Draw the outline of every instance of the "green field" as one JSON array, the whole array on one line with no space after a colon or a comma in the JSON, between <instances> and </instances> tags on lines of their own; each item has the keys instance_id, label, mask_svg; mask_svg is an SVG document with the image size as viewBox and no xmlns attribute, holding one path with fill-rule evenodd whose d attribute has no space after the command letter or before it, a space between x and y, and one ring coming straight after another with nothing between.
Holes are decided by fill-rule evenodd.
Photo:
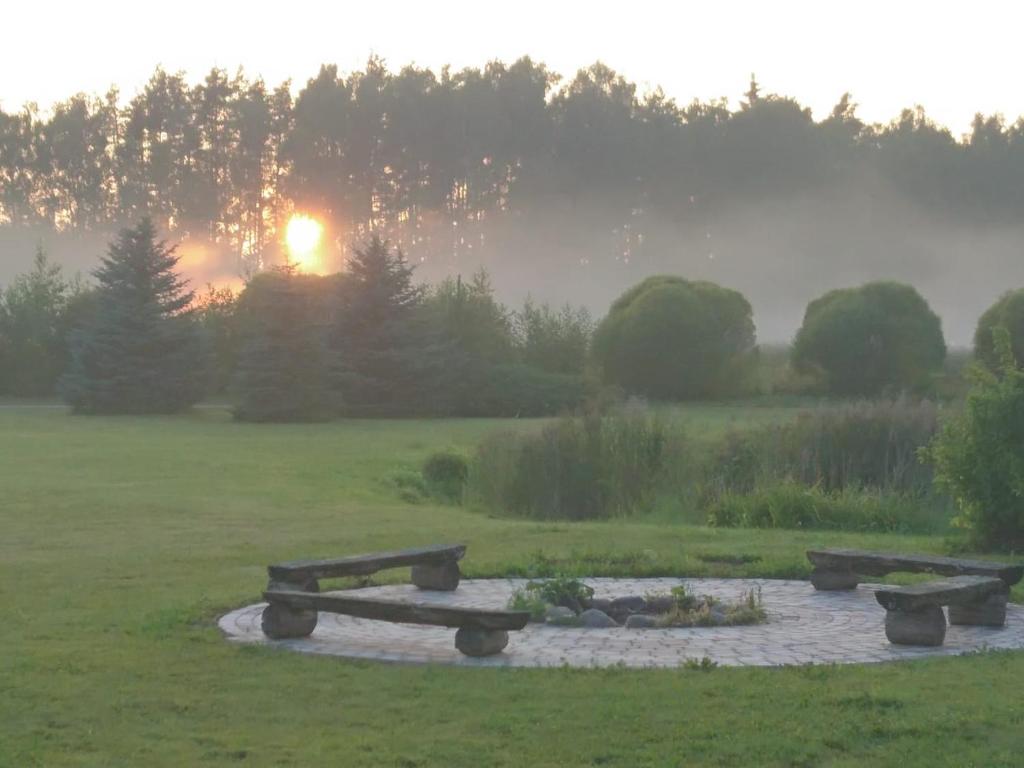
<instances>
[{"instance_id":1,"label":"green field","mask_svg":"<svg viewBox=\"0 0 1024 768\"><path fill-rule=\"evenodd\" d=\"M470 546L463 570L471 577L524 572L542 554L574 572L801 577L810 571L802 552L809 546L845 544L899 550L943 551L942 538L760 530L719 530L674 523L628 522L557 524L513 521L463 509L403 503L391 478L440 447L470 448L490 430L537 428L531 421L345 421L322 425L258 426L232 423L224 410L206 409L178 418L73 418L60 409L0 407L0 765L9 766L576 766L780 765L1020 766L1024 758L1024 654L1008 653L860 667L687 670L498 670L412 667L320 658L227 644L214 624L221 613L259 598L269 561L459 540ZM793 409L751 406L697 406L679 411L696 435L789 417ZM731 567L708 556L757 554L756 563Z\"/></svg>"}]
</instances>

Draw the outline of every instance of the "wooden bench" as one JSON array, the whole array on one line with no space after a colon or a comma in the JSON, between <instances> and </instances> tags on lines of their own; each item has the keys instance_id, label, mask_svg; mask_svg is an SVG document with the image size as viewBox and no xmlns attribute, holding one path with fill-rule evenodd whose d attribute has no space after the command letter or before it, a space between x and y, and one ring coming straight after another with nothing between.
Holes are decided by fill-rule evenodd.
<instances>
[{"instance_id":1,"label":"wooden bench","mask_svg":"<svg viewBox=\"0 0 1024 768\"><path fill-rule=\"evenodd\" d=\"M943 643L946 631L946 621L942 608L949 605L950 623L1004 627L1009 587L1003 579L990 576L962 575L906 587L878 589L875 594L877 601L886 609L885 632L889 641L896 644L937 646Z\"/></svg>"},{"instance_id":2,"label":"wooden bench","mask_svg":"<svg viewBox=\"0 0 1024 768\"><path fill-rule=\"evenodd\" d=\"M319 592L319 579L352 576L365 576L387 569L412 566L411 580L418 588L430 590L451 591L456 589L460 580L460 572L458 562L465 554L466 546L461 544L449 545L437 545L421 548L325 559L291 561L268 566L269 583L267 589L272 592L278 588L308 592Z\"/></svg>"},{"instance_id":3,"label":"wooden bench","mask_svg":"<svg viewBox=\"0 0 1024 768\"><path fill-rule=\"evenodd\" d=\"M932 573L945 576L982 576L1001 579L1008 587L1014 585L1024 577L1024 565L1018 565L926 555L907 555L848 549L807 550L807 557L815 567L811 575L811 582L817 590L843 590L856 588L863 576L882 576L895 572Z\"/></svg>"},{"instance_id":4,"label":"wooden bench","mask_svg":"<svg viewBox=\"0 0 1024 768\"><path fill-rule=\"evenodd\" d=\"M319 611L337 613L366 619L457 628L454 644L458 650L469 656L486 656L501 652L508 645L508 631L524 629L529 620L529 613L524 611L495 611L375 599L335 593L325 594L283 590L268 590L263 594L269 605L264 611L262 624L264 633L274 639L292 638L308 636L315 629Z\"/></svg>"}]
</instances>

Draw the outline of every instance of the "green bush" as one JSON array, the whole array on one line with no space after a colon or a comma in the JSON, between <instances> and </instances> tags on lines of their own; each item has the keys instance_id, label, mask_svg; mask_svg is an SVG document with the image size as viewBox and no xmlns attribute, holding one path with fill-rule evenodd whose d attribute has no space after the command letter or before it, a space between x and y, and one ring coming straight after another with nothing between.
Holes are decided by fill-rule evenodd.
<instances>
[{"instance_id":1,"label":"green bush","mask_svg":"<svg viewBox=\"0 0 1024 768\"><path fill-rule=\"evenodd\" d=\"M914 287L890 282L874 282L859 287L832 291L809 303L793 348L793 364L797 370L819 372L829 392L844 395L876 395L883 392L920 391L929 385L931 376L940 371L946 354L946 348L939 319Z\"/></svg>"},{"instance_id":2,"label":"green bush","mask_svg":"<svg viewBox=\"0 0 1024 768\"><path fill-rule=\"evenodd\" d=\"M463 394L456 408L458 415L467 416L512 417L531 417L556 415L573 411L583 403L586 395L586 386L582 377L574 375L550 373L526 366L513 364L488 367L464 382Z\"/></svg>"},{"instance_id":3,"label":"green bush","mask_svg":"<svg viewBox=\"0 0 1024 768\"><path fill-rule=\"evenodd\" d=\"M978 322L974 337L974 355L977 361L993 372L1000 372L1002 362L996 347L993 333L996 328L1003 327L1008 331L1014 359L1019 362L1024 360L1024 289L1019 289L1005 294L982 315Z\"/></svg>"},{"instance_id":4,"label":"green bush","mask_svg":"<svg viewBox=\"0 0 1024 768\"><path fill-rule=\"evenodd\" d=\"M622 387L626 392L663 400L675 400L724 395L735 391L736 382L746 379L755 339L751 305L740 293L706 282L692 282L679 277L660 276L646 279L616 300L594 335L593 352L605 382Z\"/></svg>"},{"instance_id":5,"label":"green bush","mask_svg":"<svg viewBox=\"0 0 1024 768\"><path fill-rule=\"evenodd\" d=\"M927 451L927 455L935 465L937 484L955 499L960 512L956 522L970 530L977 545L994 549L1014 550L1024 548L1024 372L1019 369L1013 356L1010 333L1004 328L996 328L994 341L1002 359L1001 377L979 367L974 371L975 381L962 414L948 422Z\"/></svg>"},{"instance_id":6,"label":"green bush","mask_svg":"<svg viewBox=\"0 0 1024 768\"><path fill-rule=\"evenodd\" d=\"M670 464L681 460L679 438L656 419L638 415L616 415L607 417L591 416L579 419L565 418L535 433L495 435L481 443L471 466L469 492L473 499L489 509L510 515L539 519L598 519L632 514L650 509L657 488Z\"/></svg>"},{"instance_id":7,"label":"green bush","mask_svg":"<svg viewBox=\"0 0 1024 768\"><path fill-rule=\"evenodd\" d=\"M748 494L726 493L709 507L708 524L717 527L775 528L786 529L820 529L865 532L933 532L945 528L949 521L917 499L898 494L847 489L840 492L830 493L793 481L783 481Z\"/></svg>"},{"instance_id":8,"label":"green bush","mask_svg":"<svg viewBox=\"0 0 1024 768\"><path fill-rule=\"evenodd\" d=\"M462 499L469 472L468 462L462 454L452 450L445 450L433 453L425 461L422 468L422 475L427 488L432 496L451 503L460 503Z\"/></svg>"}]
</instances>

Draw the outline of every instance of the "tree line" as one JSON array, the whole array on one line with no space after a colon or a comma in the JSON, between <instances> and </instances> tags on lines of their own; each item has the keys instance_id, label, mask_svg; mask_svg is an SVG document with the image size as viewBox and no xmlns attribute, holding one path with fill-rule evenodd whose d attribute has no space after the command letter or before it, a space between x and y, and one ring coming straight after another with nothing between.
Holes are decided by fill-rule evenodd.
<instances>
[{"instance_id":1,"label":"tree line","mask_svg":"<svg viewBox=\"0 0 1024 768\"><path fill-rule=\"evenodd\" d=\"M719 398L756 392L759 362L751 305L741 293L712 283L673 276L650 277L622 294L598 323L584 309L527 302L514 311L497 300L487 272L420 285L404 253L376 235L355 249L345 272L324 276L305 274L287 265L256 274L240 293L212 287L198 296L179 273L176 248L160 238L149 218L121 231L94 273L95 284L69 279L39 251L32 271L0 291L0 395L45 396L59 392L79 413L177 412L213 394L232 399L237 418L258 421L318 420L338 416L458 415L469 416L535 416L575 410L590 402L637 394L657 401ZM878 282L828 292L810 303L788 356L793 375L802 376L801 391L860 396L932 391L947 354L940 319L913 287L897 283ZM1023 290L1002 296L978 321L974 356L995 371L1005 362L993 345L997 333L1008 333L1011 354L1024 348Z\"/></svg>"},{"instance_id":2,"label":"tree line","mask_svg":"<svg viewBox=\"0 0 1024 768\"><path fill-rule=\"evenodd\" d=\"M200 83L190 84L183 75L158 69L143 89L122 105L116 90L102 97L77 94L45 113L33 105L0 113L0 225L75 232L112 232L145 216L177 238L202 237L229 255L236 270L247 275L281 260L281 228L293 209L311 210L326 223L335 254L349 257L348 245L377 233L402 249L412 261L438 260L459 266L503 237L542 223L553 217L576 217L599 230L609 251L627 259L672 245L653 223L664 220L697 231L729 205L837 188L867 189L879 182L922 208L956 220L985 223L1016 222L1024 211L1024 123L978 114L968 135L960 138L930 120L920 107L906 109L888 125L868 125L859 119L851 96L844 93L828 116L815 122L809 109L788 97L765 93L753 77L744 99L734 109L724 100L678 105L659 90L648 93L600 62L565 79L530 58L455 71L407 66L395 72L373 57L362 70L346 74L327 64L294 95L289 82L272 87L260 80L214 68Z\"/></svg>"}]
</instances>

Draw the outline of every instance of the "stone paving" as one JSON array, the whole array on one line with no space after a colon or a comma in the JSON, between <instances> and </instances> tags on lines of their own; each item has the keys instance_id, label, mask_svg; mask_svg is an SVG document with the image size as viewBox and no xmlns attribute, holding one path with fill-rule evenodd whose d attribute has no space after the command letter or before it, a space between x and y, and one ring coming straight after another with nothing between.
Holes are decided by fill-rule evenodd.
<instances>
[{"instance_id":1,"label":"stone paving","mask_svg":"<svg viewBox=\"0 0 1024 768\"><path fill-rule=\"evenodd\" d=\"M1005 628L949 626L944 646L938 648L894 646L887 641L884 631L885 610L875 601L872 584L847 592L816 592L808 582L753 579L626 579L594 578L585 580L600 598L667 593L673 587L684 583L692 594L708 594L724 600L736 600L744 592L760 586L769 621L755 626L630 630L624 628L590 629L530 624L523 631L510 632L510 643L503 653L485 658L466 657L454 648L454 629L373 621L320 612L316 631L308 638L273 641L264 637L259 624L264 602L245 607L223 616L218 624L232 641L280 647L302 652L383 661L490 667L600 667L622 665L629 667L674 667L706 656L721 666L764 666L879 662L961 654L986 650L1024 648L1024 606L1009 604ZM359 596L501 610L514 590L526 583L523 579L464 580L454 593L422 591L408 584L358 589Z\"/></svg>"}]
</instances>

